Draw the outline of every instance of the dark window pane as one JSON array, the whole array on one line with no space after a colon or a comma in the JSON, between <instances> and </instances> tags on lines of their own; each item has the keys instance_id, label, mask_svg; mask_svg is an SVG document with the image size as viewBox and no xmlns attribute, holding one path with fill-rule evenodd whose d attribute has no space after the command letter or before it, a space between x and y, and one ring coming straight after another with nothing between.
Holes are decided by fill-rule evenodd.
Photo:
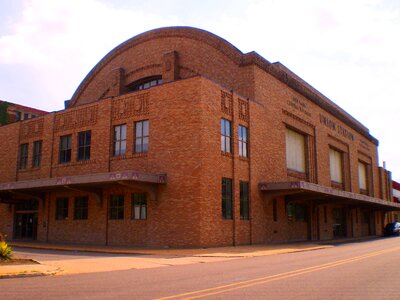
<instances>
[{"instance_id":1,"label":"dark window pane","mask_svg":"<svg viewBox=\"0 0 400 300\"><path fill-rule=\"evenodd\" d=\"M222 217L225 219L231 219L232 217L232 180L227 178L222 178Z\"/></svg>"},{"instance_id":2,"label":"dark window pane","mask_svg":"<svg viewBox=\"0 0 400 300\"><path fill-rule=\"evenodd\" d=\"M67 163L71 161L71 139L72 139L71 135L60 136L59 158L59 163Z\"/></svg>"},{"instance_id":3,"label":"dark window pane","mask_svg":"<svg viewBox=\"0 0 400 300\"><path fill-rule=\"evenodd\" d=\"M88 219L88 197L77 197L75 198L74 215L74 219L79 220L84 220Z\"/></svg>"},{"instance_id":4,"label":"dark window pane","mask_svg":"<svg viewBox=\"0 0 400 300\"><path fill-rule=\"evenodd\" d=\"M221 119L221 150L222 152L231 153L231 125L230 121L225 119Z\"/></svg>"},{"instance_id":5,"label":"dark window pane","mask_svg":"<svg viewBox=\"0 0 400 300\"><path fill-rule=\"evenodd\" d=\"M246 220L250 219L249 218L249 197L248 182L242 182L241 180L240 185L240 218Z\"/></svg>"},{"instance_id":6,"label":"dark window pane","mask_svg":"<svg viewBox=\"0 0 400 300\"><path fill-rule=\"evenodd\" d=\"M145 121L141 121L135 122L135 139L134 152L137 153L143 153L148 152L149 136L149 121L147 120L143 120Z\"/></svg>"},{"instance_id":7,"label":"dark window pane","mask_svg":"<svg viewBox=\"0 0 400 300\"><path fill-rule=\"evenodd\" d=\"M134 193L136 194L132 194L132 198L131 209L132 209L131 214L131 218L134 219L146 219L147 217L147 204L146 193Z\"/></svg>"},{"instance_id":8,"label":"dark window pane","mask_svg":"<svg viewBox=\"0 0 400 300\"><path fill-rule=\"evenodd\" d=\"M113 150L113 154L114 156L118 156L125 155L126 153L126 124L124 124L120 125L114 126L114 131Z\"/></svg>"},{"instance_id":9,"label":"dark window pane","mask_svg":"<svg viewBox=\"0 0 400 300\"><path fill-rule=\"evenodd\" d=\"M109 217L111 219L117 220L120 219L124 219L124 196L122 195L112 195L110 198Z\"/></svg>"},{"instance_id":10,"label":"dark window pane","mask_svg":"<svg viewBox=\"0 0 400 300\"><path fill-rule=\"evenodd\" d=\"M19 150L19 169L25 169L27 168L28 158L28 143L24 143L26 144L21 144Z\"/></svg>"},{"instance_id":11,"label":"dark window pane","mask_svg":"<svg viewBox=\"0 0 400 300\"><path fill-rule=\"evenodd\" d=\"M64 220L68 218L68 198L57 198L56 201L56 220Z\"/></svg>"}]
</instances>

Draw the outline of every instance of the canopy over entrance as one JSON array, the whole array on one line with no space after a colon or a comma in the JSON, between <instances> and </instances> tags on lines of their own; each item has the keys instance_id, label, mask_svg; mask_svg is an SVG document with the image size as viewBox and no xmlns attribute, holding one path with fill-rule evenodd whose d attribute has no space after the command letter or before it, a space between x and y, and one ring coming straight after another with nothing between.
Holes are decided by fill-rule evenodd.
<instances>
[{"instance_id":1,"label":"canopy over entrance","mask_svg":"<svg viewBox=\"0 0 400 300\"><path fill-rule=\"evenodd\" d=\"M332 188L312 183L301 181L297 181L293 182L259 182L259 190L265 193L265 199L270 199L281 196L285 197L286 201L291 202L291 201L312 200L317 204L330 203L337 203L358 206L363 206L375 209L390 211L400 211L400 203L390 202L385 200L364 195Z\"/></svg>"},{"instance_id":2,"label":"canopy over entrance","mask_svg":"<svg viewBox=\"0 0 400 300\"><path fill-rule=\"evenodd\" d=\"M156 200L157 194L157 186L160 184L166 184L167 178L166 174L153 174L127 170L126 171L70 176L31 180L0 183L0 203L8 203L12 204L25 199L35 199L44 200L44 196L46 192L52 192L66 189L85 192L93 194L99 201L102 201L102 191L105 186L117 184L128 187L141 189L149 193L152 199Z\"/></svg>"}]
</instances>

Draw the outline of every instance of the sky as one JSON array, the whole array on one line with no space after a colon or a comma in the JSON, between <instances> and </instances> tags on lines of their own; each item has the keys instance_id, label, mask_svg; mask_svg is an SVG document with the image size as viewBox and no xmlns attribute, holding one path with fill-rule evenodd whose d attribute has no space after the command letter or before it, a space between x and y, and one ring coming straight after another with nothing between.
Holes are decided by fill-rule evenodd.
<instances>
[{"instance_id":1,"label":"sky","mask_svg":"<svg viewBox=\"0 0 400 300\"><path fill-rule=\"evenodd\" d=\"M380 141L379 152L379 164L386 160L386 167L392 172L393 180L400 181L400 0L241 0L204 0L200 1L182 0L157 1L115 0L0 0L0 99L49 111L61 110L64 106L64 101L70 99L80 83L97 62L116 46L134 36L151 29L168 26L191 26L207 30L227 40L244 53L255 51L271 62L279 61L370 129L370 133Z\"/></svg>"}]
</instances>

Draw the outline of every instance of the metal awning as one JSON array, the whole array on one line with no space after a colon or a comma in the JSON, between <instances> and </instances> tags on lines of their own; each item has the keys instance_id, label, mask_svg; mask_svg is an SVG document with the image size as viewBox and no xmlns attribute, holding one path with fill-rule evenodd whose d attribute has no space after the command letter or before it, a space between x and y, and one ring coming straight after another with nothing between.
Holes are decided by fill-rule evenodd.
<instances>
[{"instance_id":1,"label":"metal awning","mask_svg":"<svg viewBox=\"0 0 400 300\"><path fill-rule=\"evenodd\" d=\"M291 201L312 200L316 203L340 203L352 205L368 206L374 208L391 211L400 210L400 203L390 202L385 200L351 192L336 189L312 183L301 181L297 181L293 182L259 182L259 190L265 193L265 198L270 199L281 196L285 196L286 201Z\"/></svg>"},{"instance_id":2,"label":"metal awning","mask_svg":"<svg viewBox=\"0 0 400 300\"><path fill-rule=\"evenodd\" d=\"M154 174L128 170L128 171L101 173L50 178L31 180L0 183L0 202L8 203L13 198L34 198L43 199L45 192L56 191L62 189L66 189L91 193L94 194L101 202L103 187L110 184L118 184L124 186L135 188L140 188L151 194L152 198L156 199L157 185L167 183L167 174Z\"/></svg>"}]
</instances>

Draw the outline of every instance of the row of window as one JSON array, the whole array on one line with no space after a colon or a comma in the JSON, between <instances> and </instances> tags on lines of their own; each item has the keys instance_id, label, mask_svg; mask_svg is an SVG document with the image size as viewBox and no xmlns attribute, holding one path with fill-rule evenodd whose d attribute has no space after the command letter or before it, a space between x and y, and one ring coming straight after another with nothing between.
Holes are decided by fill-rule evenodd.
<instances>
[{"instance_id":1,"label":"row of window","mask_svg":"<svg viewBox=\"0 0 400 300\"><path fill-rule=\"evenodd\" d=\"M302 134L291 129L287 128L286 131L286 155L287 169L299 173L306 174L307 170L307 142L306 135ZM344 152L330 146L329 152L330 168L330 175L333 186L338 186L342 189L344 189ZM358 161L358 176L360 193L369 194L369 165L362 161Z\"/></svg>"},{"instance_id":2,"label":"row of window","mask_svg":"<svg viewBox=\"0 0 400 300\"><path fill-rule=\"evenodd\" d=\"M146 193L133 193L131 196L131 219L138 220L142 220L147 218L147 200ZM124 219L125 213L125 206L124 195L111 195L109 202L109 220L117 220ZM74 220L88 220L88 196L83 197L75 197L74 202L74 207L73 216ZM61 197L56 199L56 209L55 216L56 220L64 220L68 219L69 215L69 197Z\"/></svg>"},{"instance_id":3,"label":"row of window","mask_svg":"<svg viewBox=\"0 0 400 300\"><path fill-rule=\"evenodd\" d=\"M232 194L232 179L226 178L222 178L222 217L225 219L233 219ZM249 186L248 182L240 181L240 219L247 220L249 219Z\"/></svg>"},{"instance_id":4,"label":"row of window","mask_svg":"<svg viewBox=\"0 0 400 300\"><path fill-rule=\"evenodd\" d=\"M149 120L143 120L134 123L135 138L134 149L134 153L144 153L148 152L149 140ZM126 124L113 126L113 156L121 156L126 154L127 128ZM77 161L81 161L90 160L91 154L91 147L92 135L90 130L77 133ZM60 136L58 161L60 164L69 163L72 158L72 134ZM35 168L40 167L42 155L42 140L33 142L32 165ZM20 144L19 155L19 169L26 169L28 165L29 143Z\"/></svg>"},{"instance_id":5,"label":"row of window","mask_svg":"<svg viewBox=\"0 0 400 300\"><path fill-rule=\"evenodd\" d=\"M232 130L231 121L222 118L221 121L221 151L225 153L232 153ZM239 151L239 156L242 157L247 157L248 155L248 131L247 127L240 125L239 124L238 131L238 137L239 145L238 143Z\"/></svg>"}]
</instances>

